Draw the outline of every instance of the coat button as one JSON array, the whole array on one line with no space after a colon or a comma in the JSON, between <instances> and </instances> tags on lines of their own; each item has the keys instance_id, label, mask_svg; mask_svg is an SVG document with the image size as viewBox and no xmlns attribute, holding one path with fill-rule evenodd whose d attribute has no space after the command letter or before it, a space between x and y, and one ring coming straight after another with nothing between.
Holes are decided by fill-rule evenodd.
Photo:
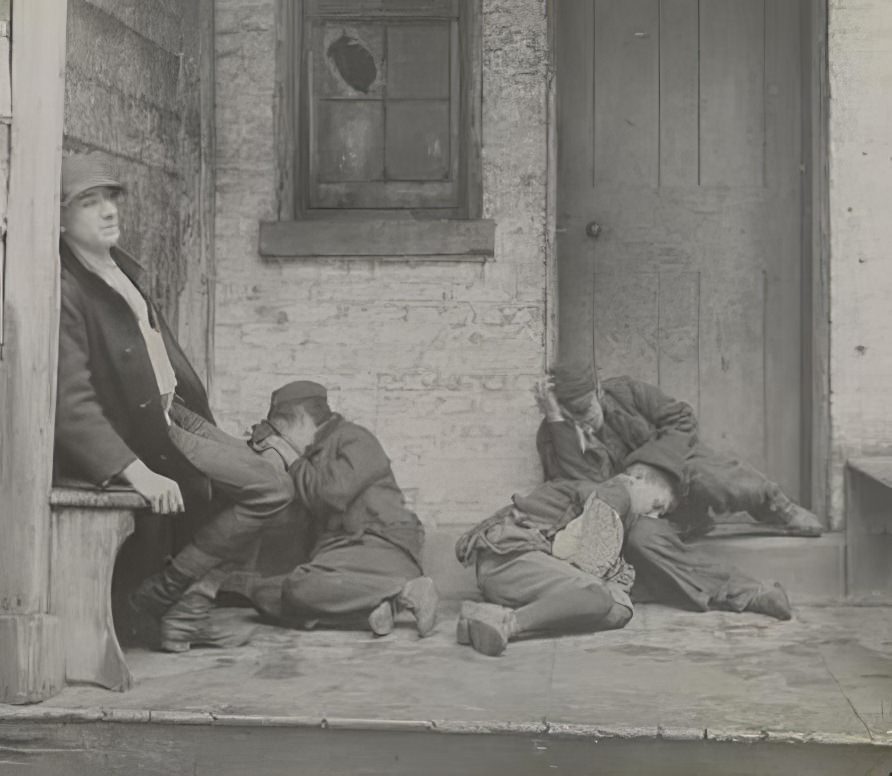
<instances>
[{"instance_id":1,"label":"coat button","mask_svg":"<svg viewBox=\"0 0 892 776\"><path fill-rule=\"evenodd\" d=\"M139 408L143 409L147 407L151 402L151 398L139 404Z\"/></svg>"}]
</instances>

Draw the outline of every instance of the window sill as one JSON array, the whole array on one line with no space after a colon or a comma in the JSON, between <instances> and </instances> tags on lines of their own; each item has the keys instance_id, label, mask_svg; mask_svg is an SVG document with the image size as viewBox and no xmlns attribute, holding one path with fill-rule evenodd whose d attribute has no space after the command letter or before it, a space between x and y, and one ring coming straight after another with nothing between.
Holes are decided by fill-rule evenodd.
<instances>
[{"instance_id":1,"label":"window sill","mask_svg":"<svg viewBox=\"0 0 892 776\"><path fill-rule=\"evenodd\" d=\"M352 220L330 219L326 220L314 219L294 221L260 222L260 256L269 259L300 260L314 258L376 258L395 261L411 261L484 262L494 255L495 222L491 220L434 220L370 218Z\"/></svg>"}]
</instances>

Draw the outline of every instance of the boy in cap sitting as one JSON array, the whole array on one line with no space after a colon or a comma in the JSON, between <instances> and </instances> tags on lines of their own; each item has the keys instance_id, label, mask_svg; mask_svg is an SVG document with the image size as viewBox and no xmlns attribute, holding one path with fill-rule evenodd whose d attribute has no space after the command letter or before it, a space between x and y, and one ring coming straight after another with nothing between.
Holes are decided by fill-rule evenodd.
<instances>
[{"instance_id":1,"label":"boy in cap sitting","mask_svg":"<svg viewBox=\"0 0 892 776\"><path fill-rule=\"evenodd\" d=\"M118 247L121 231L119 205L125 188L105 158L94 154L75 154L64 157L61 170L60 314L59 327L58 394L55 425L54 476L57 481L74 481L102 488L114 483L126 483L142 495L155 514L171 514L193 509L210 516L188 544L157 573L145 578L130 597L130 632L142 642L172 651L185 651L195 644L226 646L245 642L246 633L216 627L208 618L213 596L198 583L241 557L252 530L288 506L294 494L290 479L237 440L227 462L239 456L238 475L249 479L250 489L236 492L239 504L230 499L226 487L210 489L207 479L170 439L170 412L200 421L208 435L218 434L202 383L143 284L144 272L138 262Z\"/></svg>"},{"instance_id":2,"label":"boy in cap sitting","mask_svg":"<svg viewBox=\"0 0 892 776\"><path fill-rule=\"evenodd\" d=\"M644 467L634 475L621 474L599 485L589 480L558 480L542 484L526 496L515 495L508 505L464 534L456 544L456 555L461 563L475 566L478 586L486 603L463 602L457 626L457 640L488 656L500 656L509 641L527 636L593 632L621 628L632 618L633 609L629 595L634 579L634 569L621 557L625 528L633 524L642 513L668 508L673 498L671 479L654 467Z\"/></svg>"},{"instance_id":3,"label":"boy in cap sitting","mask_svg":"<svg viewBox=\"0 0 892 776\"><path fill-rule=\"evenodd\" d=\"M330 411L325 387L311 381L295 381L273 392L268 418L253 428L252 445L257 451L276 450L294 483L297 501L304 507L317 538L309 561L285 576L264 580L255 586L251 598L262 613L297 626L366 627L379 637L393 631L395 614L405 609L414 616L419 636L427 636L435 627L438 598L432 579L422 575L420 556L425 532L417 516L406 508L383 447L370 431Z\"/></svg>"},{"instance_id":4,"label":"boy in cap sitting","mask_svg":"<svg viewBox=\"0 0 892 776\"><path fill-rule=\"evenodd\" d=\"M776 484L747 464L711 450L698 439L696 418L689 404L669 398L656 387L627 377L612 378L598 385L591 364L565 363L556 364L549 377L537 385L537 399L545 417L537 433L537 445L546 478L584 478L599 482L620 471L632 472L642 464L656 464L677 474L676 495L665 520L641 520L627 532L625 553L649 591L666 602L697 610L718 609L759 612L781 619L790 619L790 603L780 585L764 585L730 566L714 561L701 549L686 545L681 537L706 533L712 526L710 512L747 511L758 520L784 525L790 535L819 536L822 530L816 516L791 501Z\"/></svg>"}]
</instances>

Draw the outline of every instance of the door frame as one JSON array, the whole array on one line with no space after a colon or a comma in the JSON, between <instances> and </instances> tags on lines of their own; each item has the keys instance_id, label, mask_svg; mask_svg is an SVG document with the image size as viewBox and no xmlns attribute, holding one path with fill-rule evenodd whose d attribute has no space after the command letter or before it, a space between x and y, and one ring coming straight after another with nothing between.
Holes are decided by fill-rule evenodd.
<instances>
[{"instance_id":1,"label":"door frame","mask_svg":"<svg viewBox=\"0 0 892 776\"><path fill-rule=\"evenodd\" d=\"M831 459L830 392L830 292L828 144L829 113L828 66L828 0L799 0L801 13L803 123L802 134L801 269L802 396L800 401L802 420L801 466L803 502L819 515L826 515L830 529L841 529L841 518L831 518L828 513ZM558 129L557 124L557 82L555 70L557 0L545 0L549 57L546 79L547 141L546 168L546 216L545 361L548 365L557 357L560 332L558 324L557 194L559 183L557 176Z\"/></svg>"}]
</instances>

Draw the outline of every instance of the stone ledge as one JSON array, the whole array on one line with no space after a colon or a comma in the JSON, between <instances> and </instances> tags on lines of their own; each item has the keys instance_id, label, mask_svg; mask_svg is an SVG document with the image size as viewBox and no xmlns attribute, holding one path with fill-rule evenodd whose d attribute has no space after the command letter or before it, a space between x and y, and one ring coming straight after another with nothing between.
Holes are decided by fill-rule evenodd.
<instances>
[{"instance_id":1,"label":"stone ledge","mask_svg":"<svg viewBox=\"0 0 892 776\"><path fill-rule=\"evenodd\" d=\"M50 507L57 507L103 509L115 510L126 509L140 510L149 508L146 500L134 490L122 488L108 489L97 489L85 485L78 487L65 485L53 487L50 496Z\"/></svg>"},{"instance_id":2,"label":"stone ledge","mask_svg":"<svg viewBox=\"0 0 892 776\"><path fill-rule=\"evenodd\" d=\"M483 262L494 255L495 239L495 222L491 220L422 220L407 218L370 218L358 219L314 219L260 223L259 250L261 256L282 259L337 258L374 258L393 261L458 261Z\"/></svg>"}]
</instances>

